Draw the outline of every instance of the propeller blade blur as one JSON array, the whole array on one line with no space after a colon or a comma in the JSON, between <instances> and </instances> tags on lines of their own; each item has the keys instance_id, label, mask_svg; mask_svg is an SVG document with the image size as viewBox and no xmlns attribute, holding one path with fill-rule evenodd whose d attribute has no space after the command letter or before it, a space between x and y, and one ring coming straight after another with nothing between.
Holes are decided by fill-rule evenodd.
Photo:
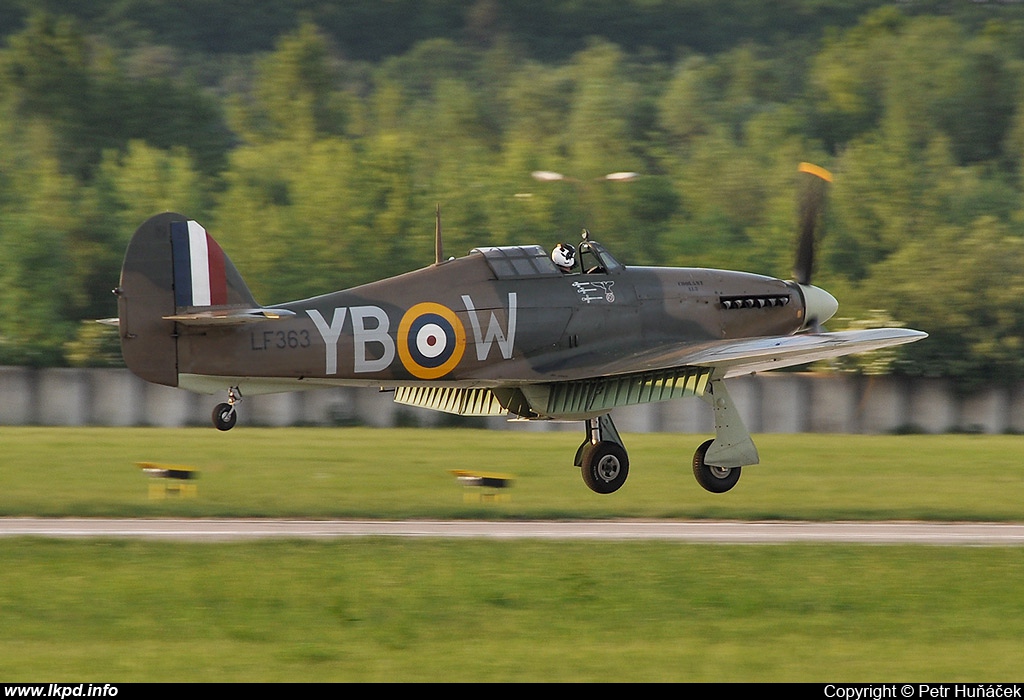
<instances>
[{"instance_id":1,"label":"propeller blade blur","mask_svg":"<svg viewBox=\"0 0 1024 700\"><path fill-rule=\"evenodd\" d=\"M815 259L815 249L820 233L821 222L824 209L826 185L832 181L832 175L828 170L810 163L801 163L798 170L808 176L802 190L799 208L799 233L796 258L793 274L796 282L802 285L809 285L812 279Z\"/></svg>"}]
</instances>

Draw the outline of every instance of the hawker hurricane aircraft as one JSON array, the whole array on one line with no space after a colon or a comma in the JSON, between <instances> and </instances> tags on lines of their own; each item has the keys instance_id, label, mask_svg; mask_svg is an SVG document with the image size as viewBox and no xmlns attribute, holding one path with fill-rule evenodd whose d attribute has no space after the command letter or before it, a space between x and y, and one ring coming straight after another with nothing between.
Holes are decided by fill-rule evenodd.
<instances>
[{"instance_id":1,"label":"hawker hurricane aircraft","mask_svg":"<svg viewBox=\"0 0 1024 700\"><path fill-rule=\"evenodd\" d=\"M480 247L461 257L444 259L438 219L434 264L406 274L312 298L268 306L258 305L229 257L198 222L173 212L154 216L139 227L127 247L117 294L122 352L128 368L144 380L206 394L224 393L227 399L213 409L213 425L226 431L236 423L235 404L244 396L340 385L393 389L395 402L467 416L507 415L527 420L575 420L585 425L585 438L574 456L586 485L597 493L612 493L622 486L630 469L627 453L609 414L614 408L692 396L706 400L713 410L716 436L696 448L692 471L703 488L720 494L735 486L743 466L757 464L760 457L724 383L731 377L917 341L926 333L898 328L823 333L821 327L839 308L831 294L810 284L816 234L827 171L805 163L800 169L813 185L802 207L796 266L793 281L728 270L626 266L584 230L581 242L559 245L551 255L539 245Z\"/></svg>"}]
</instances>

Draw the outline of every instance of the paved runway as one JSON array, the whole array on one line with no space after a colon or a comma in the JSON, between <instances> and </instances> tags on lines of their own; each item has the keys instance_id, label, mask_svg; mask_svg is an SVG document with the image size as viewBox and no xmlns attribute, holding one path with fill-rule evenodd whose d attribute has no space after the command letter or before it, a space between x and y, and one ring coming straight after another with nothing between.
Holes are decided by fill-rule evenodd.
<instances>
[{"instance_id":1,"label":"paved runway","mask_svg":"<svg viewBox=\"0 0 1024 700\"><path fill-rule=\"evenodd\" d=\"M469 538L571 540L653 540L704 543L771 544L803 542L833 543L1024 546L1024 524L982 523L872 522L779 522L631 520L573 521L522 521L420 520L398 521L352 520L309 521L301 520L214 519L0 518L0 536L38 536L68 538L105 537L203 541L231 541L273 538L332 538L377 536L421 538Z\"/></svg>"}]
</instances>

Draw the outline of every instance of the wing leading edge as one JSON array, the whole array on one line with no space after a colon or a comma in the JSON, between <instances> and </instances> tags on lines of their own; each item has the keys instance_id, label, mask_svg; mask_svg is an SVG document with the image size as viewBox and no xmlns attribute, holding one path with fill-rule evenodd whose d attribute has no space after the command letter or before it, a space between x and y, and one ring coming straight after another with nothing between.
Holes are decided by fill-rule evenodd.
<instances>
[{"instance_id":1,"label":"wing leading edge","mask_svg":"<svg viewBox=\"0 0 1024 700\"><path fill-rule=\"evenodd\" d=\"M626 357L584 367L573 368L563 380L570 381L653 372L676 371L687 368L701 368L712 370L713 379L723 379L757 372L774 370L847 355L862 353L913 342L926 338L928 333L902 328L873 329L777 336L765 336L723 340L712 340L694 344L678 344L668 340L660 344L637 351Z\"/></svg>"},{"instance_id":2,"label":"wing leading edge","mask_svg":"<svg viewBox=\"0 0 1024 700\"><path fill-rule=\"evenodd\" d=\"M899 328L882 328L785 336L775 336L716 342L696 350L688 348L661 356L660 361L670 360L685 365L716 369L716 378L724 378L777 369L910 343L926 338L928 334L921 331Z\"/></svg>"}]
</instances>

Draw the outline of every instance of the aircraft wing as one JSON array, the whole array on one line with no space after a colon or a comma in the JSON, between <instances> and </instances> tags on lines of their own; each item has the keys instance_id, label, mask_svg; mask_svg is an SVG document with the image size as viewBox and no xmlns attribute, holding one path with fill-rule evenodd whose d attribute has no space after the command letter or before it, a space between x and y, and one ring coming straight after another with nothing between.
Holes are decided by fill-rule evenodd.
<instances>
[{"instance_id":1,"label":"aircraft wing","mask_svg":"<svg viewBox=\"0 0 1024 700\"><path fill-rule=\"evenodd\" d=\"M928 335L916 330L888 328L786 336L777 336L705 342L699 345L664 346L639 352L629 358L603 364L600 371L561 370L564 379L525 383L503 383L491 387L401 386L396 389L395 402L463 415L500 415L510 412L526 417L543 416L571 419L593 417L618 407L704 394L708 381L791 366L913 342Z\"/></svg>"},{"instance_id":2,"label":"aircraft wing","mask_svg":"<svg viewBox=\"0 0 1024 700\"><path fill-rule=\"evenodd\" d=\"M635 356L625 363L630 366L615 367L616 372L648 371L688 366L714 369L716 376L723 378L776 369L913 342L928 337L925 332L900 328L874 329L764 337L719 341L673 349L662 349Z\"/></svg>"}]
</instances>

